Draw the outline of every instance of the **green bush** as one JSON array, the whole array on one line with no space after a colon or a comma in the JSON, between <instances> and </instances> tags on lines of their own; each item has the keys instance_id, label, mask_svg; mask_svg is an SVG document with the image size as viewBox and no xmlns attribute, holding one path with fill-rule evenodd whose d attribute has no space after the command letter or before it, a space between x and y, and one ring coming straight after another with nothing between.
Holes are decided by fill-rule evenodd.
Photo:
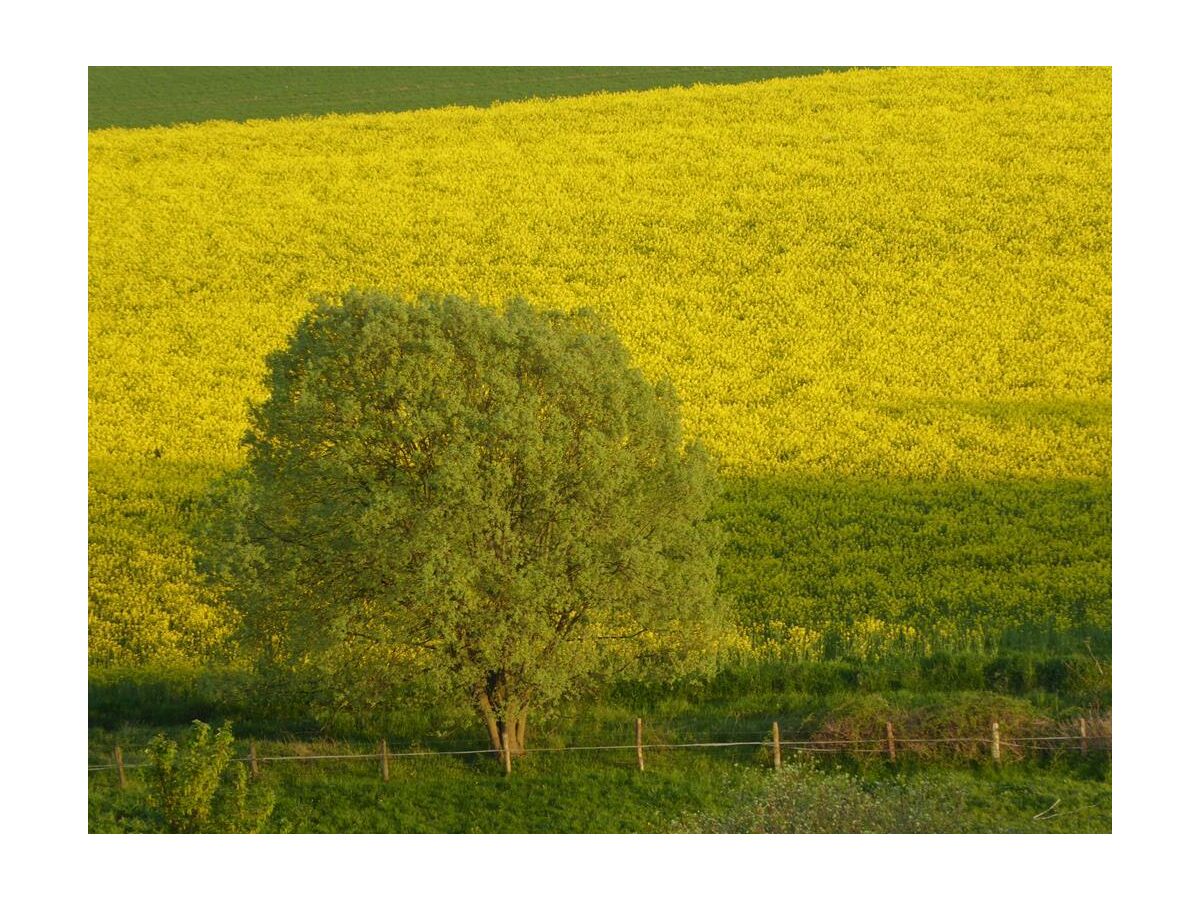
<instances>
[{"instance_id":1,"label":"green bush","mask_svg":"<svg viewBox=\"0 0 1200 900\"><path fill-rule=\"evenodd\" d=\"M182 747L162 734L155 736L147 746L150 774L150 801L168 831L175 833L256 833L263 830L274 806L274 793L259 786L250 787L245 766L234 760L232 727L228 722L214 734L209 725L197 720Z\"/></svg>"},{"instance_id":2,"label":"green bush","mask_svg":"<svg viewBox=\"0 0 1200 900\"><path fill-rule=\"evenodd\" d=\"M677 822L674 830L697 833L947 833L963 831L967 799L961 790L920 777L881 781L865 781L841 769L821 770L803 758L800 763L785 768L769 781L766 790L748 792L727 812L717 815L692 815Z\"/></svg>"}]
</instances>

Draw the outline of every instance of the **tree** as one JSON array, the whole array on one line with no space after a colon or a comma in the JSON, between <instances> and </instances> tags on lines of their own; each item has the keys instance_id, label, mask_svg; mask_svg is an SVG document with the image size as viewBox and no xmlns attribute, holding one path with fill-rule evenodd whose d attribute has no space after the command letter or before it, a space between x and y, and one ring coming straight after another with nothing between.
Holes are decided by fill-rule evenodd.
<instances>
[{"instance_id":1,"label":"tree","mask_svg":"<svg viewBox=\"0 0 1200 900\"><path fill-rule=\"evenodd\" d=\"M337 302L322 302L301 321L287 348L268 357L267 400L252 408L247 456L221 569L264 661L311 685L326 704L364 712L388 705L407 681L470 700L484 721L493 748L524 749L527 716L620 671L677 675L709 667L725 613L715 593L716 526L706 519L715 486L706 454L681 438L677 404L669 384L650 385L634 367L615 333L592 314L541 312L518 300L499 313L460 299L423 298L415 303L355 292Z\"/></svg>"}]
</instances>

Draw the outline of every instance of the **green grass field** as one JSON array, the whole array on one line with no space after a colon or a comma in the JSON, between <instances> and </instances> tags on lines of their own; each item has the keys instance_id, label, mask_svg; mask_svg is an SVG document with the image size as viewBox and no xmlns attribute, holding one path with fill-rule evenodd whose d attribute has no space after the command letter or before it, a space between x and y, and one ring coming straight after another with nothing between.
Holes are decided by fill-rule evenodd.
<instances>
[{"instance_id":1,"label":"green grass field","mask_svg":"<svg viewBox=\"0 0 1200 900\"><path fill-rule=\"evenodd\" d=\"M1111 705L1111 669L1096 657L1028 651L994 655L950 654L859 662L840 661L759 663L725 670L715 680L686 686L620 683L532 722L531 747L556 748L631 744L635 717L644 717L646 744L749 740L754 746L647 751L647 771L639 776L630 750L535 752L515 761L510 780L487 755L393 759L389 784L382 784L375 760L264 763L264 777L279 799L269 828L294 831L505 832L629 832L666 830L682 817L730 815L738 797L767 785L770 724L778 720L785 740L843 739L849 735L879 738L890 720L901 737L987 736L994 718L1009 736L1057 734L1080 717L1102 716ZM240 755L255 738L260 757L374 752L383 736L393 752L478 750L486 745L484 732L468 710L430 707L419 697L408 698L390 713L363 723L338 718L321 724L272 705L252 675L214 669L198 674L111 673L94 681L90 695L89 765L110 765L116 744L132 764L157 730L179 738L192 717L234 721ZM886 782L897 774L929 779L967 804L953 828L966 831L1107 831L1111 829L1110 762L1102 748L1083 758L1072 744L1059 751L1010 757L998 768L989 761L987 745L941 745L901 754L897 769L884 765L879 756L818 756L823 765L852 769ZM131 789L119 792L112 769L89 773L89 829L96 832L156 830L140 770L130 769ZM1032 818L1058 799L1071 814L1049 820Z\"/></svg>"},{"instance_id":2,"label":"green grass field","mask_svg":"<svg viewBox=\"0 0 1200 900\"><path fill-rule=\"evenodd\" d=\"M728 67L724 66L604 67L89 67L89 129L112 127L142 127L219 119L235 121L333 113L400 111L453 105L481 106L536 97L573 96L601 91L614 92L703 83L724 84L841 70L850 67Z\"/></svg>"},{"instance_id":3,"label":"green grass field","mask_svg":"<svg viewBox=\"0 0 1200 900\"><path fill-rule=\"evenodd\" d=\"M314 833L660 833L682 816L697 814L719 815L731 811L740 793L757 791L768 785L772 774L752 755L726 751L722 756L685 753L652 758L643 774L627 761L583 754L523 759L509 780L497 774L494 763L433 760L393 761L390 782L382 783L376 763L278 763L263 776L278 797L269 830ZM921 776L958 789L966 798L969 811L954 830L967 832L1070 833L1111 831L1111 784L1104 773L1069 766L1028 764L992 771L985 767L945 765L921 770ZM118 791L112 771L90 775L89 830L94 833L154 831L155 823L145 806L144 787L136 774L129 789ZM885 783L894 776L878 767L872 776ZM1058 817L1036 818L1059 801Z\"/></svg>"},{"instance_id":4,"label":"green grass field","mask_svg":"<svg viewBox=\"0 0 1200 900\"><path fill-rule=\"evenodd\" d=\"M377 759L261 762L262 782L276 794L276 805L266 830L322 833L343 832L458 833L485 832L658 832L688 828L680 822L698 817L721 819L771 787L770 754L765 746L646 751L646 771L638 772L632 751L535 752L514 761L513 776L505 777L489 755L391 759L389 782L383 783ZM922 761L902 759L895 767L873 758L805 756L836 787L838 775L851 771L871 789L917 779L955 797L966 808L934 829L969 832L1106 832L1111 830L1111 777L1106 756L1059 753L997 766L988 761L946 758ZM113 769L89 772L89 830L93 832L136 832L162 830L148 801L145 770L128 769L129 788L120 790ZM257 742L259 757L372 752L372 743L298 739ZM125 728L115 732L93 728L88 737L92 764L110 763L113 744L122 742L129 762L140 759L137 749L152 735L149 728ZM598 740L627 744L632 735L591 723L574 733ZM756 740L751 729L725 723L724 740ZM688 733L656 728L653 739L688 737ZM802 757L789 749L784 755L787 767L799 763ZM1058 801L1056 817L1036 818ZM430 747L389 744L393 752ZM243 739L236 748L244 757L249 745ZM453 749L464 746L446 740L437 745Z\"/></svg>"}]
</instances>

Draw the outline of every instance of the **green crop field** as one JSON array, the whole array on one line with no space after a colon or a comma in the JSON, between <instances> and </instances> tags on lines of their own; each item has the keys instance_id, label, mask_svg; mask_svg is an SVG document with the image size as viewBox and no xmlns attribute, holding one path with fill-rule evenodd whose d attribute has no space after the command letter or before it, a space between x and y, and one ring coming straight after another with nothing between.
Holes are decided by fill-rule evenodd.
<instances>
[{"instance_id":1,"label":"green crop field","mask_svg":"<svg viewBox=\"0 0 1200 900\"><path fill-rule=\"evenodd\" d=\"M721 84L814 74L848 67L691 66L635 67L427 67L89 67L89 129L113 127L143 127L220 119L236 121L334 113L401 111L450 105L481 106L536 97L573 96L601 91L616 92L702 83Z\"/></svg>"},{"instance_id":2,"label":"green crop field","mask_svg":"<svg viewBox=\"0 0 1200 900\"><path fill-rule=\"evenodd\" d=\"M481 746L487 737L468 711L411 698L367 723L272 706L238 642L238 613L195 565L211 485L242 463L247 402L262 400L265 355L281 347L314 298L359 289L460 294L494 307L517 295L541 310L592 309L617 330L639 368L676 386L684 433L709 448L723 483L713 514L725 535L716 588L733 609L715 677L682 683L609 683L533 725L533 745L625 739L637 715L678 740L768 730L773 721L806 736L852 726L876 738L885 719L944 734L958 722L1031 729L1107 716L1111 703L1111 71L1104 69L887 69L849 67L92 69L89 72L89 751L100 764L120 742L134 758L155 729L177 734L191 719L232 720L237 738L306 745ZM650 830L740 820L735 799L763 790L759 750L658 755L642 780L626 760L570 754L523 758L507 783L494 763L417 759L387 786L365 768L274 768L267 777L279 796L273 827L300 830ZM962 830L1110 830L1108 757L1060 754L993 767L974 757L902 763L905 776L930 768L932 803L967 804ZM119 793L106 769L89 775L91 830L155 830L139 782ZM1074 810L1065 817L1033 819L1061 793ZM862 778L891 785L899 774L862 762Z\"/></svg>"}]
</instances>

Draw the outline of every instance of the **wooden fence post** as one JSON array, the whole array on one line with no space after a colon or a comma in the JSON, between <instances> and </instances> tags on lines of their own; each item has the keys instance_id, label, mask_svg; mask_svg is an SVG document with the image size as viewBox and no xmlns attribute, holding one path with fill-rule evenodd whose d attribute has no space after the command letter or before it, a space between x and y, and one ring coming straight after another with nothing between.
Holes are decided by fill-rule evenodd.
<instances>
[{"instance_id":1,"label":"wooden fence post","mask_svg":"<svg viewBox=\"0 0 1200 900\"><path fill-rule=\"evenodd\" d=\"M992 722L992 757L994 761L999 762L1001 757L1000 727L998 722Z\"/></svg>"},{"instance_id":2,"label":"wooden fence post","mask_svg":"<svg viewBox=\"0 0 1200 900\"><path fill-rule=\"evenodd\" d=\"M639 716L636 720L635 730L636 738L637 759L639 771L644 771L645 766L643 748L643 724L642 720Z\"/></svg>"},{"instance_id":3,"label":"wooden fence post","mask_svg":"<svg viewBox=\"0 0 1200 900\"><path fill-rule=\"evenodd\" d=\"M511 763L511 757L507 733L507 729L501 733L502 743L502 753L505 776L511 775L512 768Z\"/></svg>"},{"instance_id":4,"label":"wooden fence post","mask_svg":"<svg viewBox=\"0 0 1200 900\"><path fill-rule=\"evenodd\" d=\"M1088 752L1088 736L1086 719L1082 717L1079 719L1080 735L1080 747L1081 753L1086 755Z\"/></svg>"},{"instance_id":5,"label":"wooden fence post","mask_svg":"<svg viewBox=\"0 0 1200 900\"><path fill-rule=\"evenodd\" d=\"M896 750L893 725L890 721L886 723L887 741L887 746L889 758L892 763L896 763Z\"/></svg>"},{"instance_id":6,"label":"wooden fence post","mask_svg":"<svg viewBox=\"0 0 1200 900\"><path fill-rule=\"evenodd\" d=\"M779 725L777 721L772 725L773 751L773 763L775 771L781 769L782 765L782 761L781 738Z\"/></svg>"},{"instance_id":7,"label":"wooden fence post","mask_svg":"<svg viewBox=\"0 0 1200 900\"><path fill-rule=\"evenodd\" d=\"M260 775L255 741L251 740L250 742L249 751L250 771L252 777L256 778Z\"/></svg>"},{"instance_id":8,"label":"wooden fence post","mask_svg":"<svg viewBox=\"0 0 1200 900\"><path fill-rule=\"evenodd\" d=\"M381 767L382 777L385 782L390 780L388 748L386 739L381 739L380 746Z\"/></svg>"},{"instance_id":9,"label":"wooden fence post","mask_svg":"<svg viewBox=\"0 0 1200 900\"><path fill-rule=\"evenodd\" d=\"M127 783L121 746L117 745L114 750L114 755L118 774L119 786L123 790L127 787Z\"/></svg>"}]
</instances>

